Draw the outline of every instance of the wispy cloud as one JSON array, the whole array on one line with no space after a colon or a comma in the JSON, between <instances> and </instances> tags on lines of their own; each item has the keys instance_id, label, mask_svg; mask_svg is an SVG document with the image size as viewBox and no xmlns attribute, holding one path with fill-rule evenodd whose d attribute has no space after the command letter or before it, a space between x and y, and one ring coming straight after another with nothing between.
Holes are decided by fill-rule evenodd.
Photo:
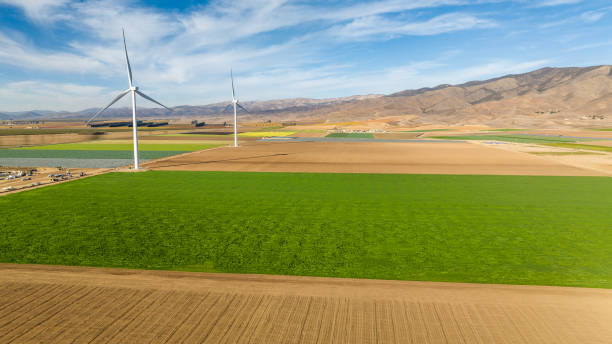
<instances>
[{"instance_id":1,"label":"wispy cloud","mask_svg":"<svg viewBox=\"0 0 612 344\"><path fill-rule=\"evenodd\" d=\"M21 8L30 19L40 22L49 22L67 18L66 14L61 11L65 10L67 4L72 0L0 0L0 4L5 4Z\"/></svg>"},{"instance_id":2,"label":"wispy cloud","mask_svg":"<svg viewBox=\"0 0 612 344\"><path fill-rule=\"evenodd\" d=\"M580 19L585 22L592 23L599 21L602 18L609 12L610 8L608 7L609 8L604 8L599 10L593 11L589 11L585 12L580 15Z\"/></svg>"},{"instance_id":3,"label":"wispy cloud","mask_svg":"<svg viewBox=\"0 0 612 344\"><path fill-rule=\"evenodd\" d=\"M607 41L609 42L599 42L581 45L572 47L567 50L569 52L573 52L583 50L598 48L608 46L612 46L612 41Z\"/></svg>"},{"instance_id":4,"label":"wispy cloud","mask_svg":"<svg viewBox=\"0 0 612 344\"><path fill-rule=\"evenodd\" d=\"M5 105L4 111L15 111L36 109L55 110L69 110L84 109L98 106L100 99L110 98L113 93L103 87L56 82L47 82L40 80L27 80L5 84L0 90L0 103ZM28 104L28 108L24 108L22 104Z\"/></svg>"},{"instance_id":5,"label":"wispy cloud","mask_svg":"<svg viewBox=\"0 0 612 344\"><path fill-rule=\"evenodd\" d=\"M452 34L470 30L500 34L507 23L503 14L490 9L502 3L533 10L533 2L506 0L402 0L310 2L294 0L216 0L180 11L164 10L139 0L0 0L0 6L13 6L23 12L34 31L59 32L64 35L53 48L0 22L0 64L11 76L3 76L3 81L11 86L3 90L2 107L35 106L30 94L18 95L37 80L42 86L36 98L50 101L44 108L78 110L85 104L96 106L108 101L105 96L126 87L121 28L125 28L135 80L144 90L170 105L200 104L228 99L228 69L233 66L239 85L238 90L245 100L302 96L326 97L368 93L386 93L414 87L433 86L437 83L458 82L510 72L521 71L530 66L538 66L543 59L535 57L508 57L490 56L478 64L470 60L478 46L472 41L455 46ZM438 47L413 50L401 48L402 40L434 42L437 38ZM599 11L584 11L578 20L596 22L605 16ZM389 50L387 54L378 54L379 61L371 62L368 49L375 51L382 46ZM577 1L537 1L538 6L568 5ZM454 55L452 63L445 59L443 51L464 50ZM59 97L64 93L80 99L66 104ZM71 88L84 83L94 85L95 90L83 88L78 91ZM12 70L25 71L21 80ZM511 35L502 35L505 39L516 39ZM483 11L478 5L487 3Z\"/></svg>"},{"instance_id":6,"label":"wispy cloud","mask_svg":"<svg viewBox=\"0 0 612 344\"><path fill-rule=\"evenodd\" d=\"M534 6L539 7L557 6L561 5L565 5L576 4L582 2L582 0L542 0L540 1L536 1L534 5Z\"/></svg>"},{"instance_id":7,"label":"wispy cloud","mask_svg":"<svg viewBox=\"0 0 612 344\"><path fill-rule=\"evenodd\" d=\"M347 39L370 39L383 37L392 38L401 35L414 35L419 36L432 35L476 28L485 28L495 26L494 21L479 18L471 15L460 13L451 13L438 16L425 21L411 22L400 21L387 18L380 16L373 16L358 18L347 24L331 28L330 32L340 37Z\"/></svg>"},{"instance_id":8,"label":"wispy cloud","mask_svg":"<svg viewBox=\"0 0 612 344\"><path fill-rule=\"evenodd\" d=\"M89 73L96 70L100 70L103 64L97 60L71 53L42 51L23 42L19 42L5 35L0 32L0 45L3 47L0 50L0 63L3 63L31 70L42 70L81 73Z\"/></svg>"}]
</instances>

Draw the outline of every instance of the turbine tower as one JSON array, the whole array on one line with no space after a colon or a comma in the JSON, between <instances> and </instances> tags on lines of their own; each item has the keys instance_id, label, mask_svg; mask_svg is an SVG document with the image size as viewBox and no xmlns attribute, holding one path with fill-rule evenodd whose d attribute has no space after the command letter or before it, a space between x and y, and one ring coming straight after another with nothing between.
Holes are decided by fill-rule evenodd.
<instances>
[{"instance_id":1,"label":"turbine tower","mask_svg":"<svg viewBox=\"0 0 612 344\"><path fill-rule=\"evenodd\" d=\"M232 87L232 101L234 113L234 147L238 147L237 134L237 129L238 125L237 120L237 107L241 108L248 113L249 111L241 105L235 95L235 89L234 85L233 72L231 68L230 71Z\"/></svg>"},{"instance_id":2,"label":"turbine tower","mask_svg":"<svg viewBox=\"0 0 612 344\"><path fill-rule=\"evenodd\" d=\"M124 30L122 28L125 57L127 64L127 71L129 84L129 88L121 93L107 105L101 109L85 123L88 124L104 111L129 93L131 93L132 112L133 136L134 166L135 171L139 169L138 144L136 110L136 94L169 110L172 111L171 109L162 104L141 92L138 87L133 85L132 74L127 50Z\"/></svg>"}]
</instances>

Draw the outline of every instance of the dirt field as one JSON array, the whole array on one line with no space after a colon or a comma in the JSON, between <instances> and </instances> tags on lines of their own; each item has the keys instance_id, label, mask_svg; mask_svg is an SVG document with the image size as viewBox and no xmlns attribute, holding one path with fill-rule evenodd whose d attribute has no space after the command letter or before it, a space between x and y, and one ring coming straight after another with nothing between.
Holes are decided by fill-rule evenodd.
<instances>
[{"instance_id":1,"label":"dirt field","mask_svg":"<svg viewBox=\"0 0 612 344\"><path fill-rule=\"evenodd\" d=\"M174 157L144 164L147 168L169 170L236 171L312 172L383 173L476 174L531 175L608 175L604 172L568 165L559 162L522 152L500 149L491 146L471 143L428 143L424 142L406 143L348 142L242 142L239 148L225 147Z\"/></svg>"},{"instance_id":2,"label":"dirt field","mask_svg":"<svg viewBox=\"0 0 612 344\"><path fill-rule=\"evenodd\" d=\"M146 342L207 343L583 343L612 343L612 291L599 289L464 284L249 275L217 274L22 265L0 265L0 343L142 343Z\"/></svg>"},{"instance_id":3,"label":"dirt field","mask_svg":"<svg viewBox=\"0 0 612 344\"><path fill-rule=\"evenodd\" d=\"M511 152L535 154L541 159L551 162L588 170L605 175L612 176L612 153L599 151L593 151L572 149L528 144L508 143L506 144L494 145L493 148ZM598 143L586 142L584 144L595 144L602 145L601 142L610 143L610 141L596 141ZM492 146L485 143L479 142L472 143L487 146Z\"/></svg>"}]
</instances>

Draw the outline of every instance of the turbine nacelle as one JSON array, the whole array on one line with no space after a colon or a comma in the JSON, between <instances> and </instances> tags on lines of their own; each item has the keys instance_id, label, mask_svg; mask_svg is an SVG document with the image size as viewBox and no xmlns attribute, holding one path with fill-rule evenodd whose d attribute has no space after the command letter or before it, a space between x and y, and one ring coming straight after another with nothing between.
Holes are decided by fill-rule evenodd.
<instances>
[{"instance_id":1,"label":"turbine nacelle","mask_svg":"<svg viewBox=\"0 0 612 344\"><path fill-rule=\"evenodd\" d=\"M128 89L131 91L137 91L140 89L136 86L132 86Z\"/></svg>"}]
</instances>

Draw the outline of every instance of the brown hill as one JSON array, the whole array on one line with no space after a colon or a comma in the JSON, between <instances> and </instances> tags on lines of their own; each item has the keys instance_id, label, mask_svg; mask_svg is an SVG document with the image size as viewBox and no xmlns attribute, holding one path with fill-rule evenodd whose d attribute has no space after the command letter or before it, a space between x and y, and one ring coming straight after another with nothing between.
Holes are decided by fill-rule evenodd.
<instances>
[{"instance_id":1,"label":"brown hill","mask_svg":"<svg viewBox=\"0 0 612 344\"><path fill-rule=\"evenodd\" d=\"M317 116L331 121L362 120L385 117L400 116L400 124L418 125L431 123L455 125L468 124L481 124L493 126L559 127L563 126L580 127L612 125L612 66L595 66L582 68L545 68L519 75L511 75L484 81L474 81L459 85L442 85L438 87L404 91L382 97L335 105Z\"/></svg>"},{"instance_id":2,"label":"brown hill","mask_svg":"<svg viewBox=\"0 0 612 344\"><path fill-rule=\"evenodd\" d=\"M483 81L473 81L458 85L440 85L436 87L402 91L387 96L371 95L324 99L299 98L263 101L243 101L243 105L249 109L249 113L242 112L241 117L247 121L283 121L290 120L338 122L372 120L384 121L386 117L393 117L389 125L411 126L429 124L454 125L487 125L497 127L597 127L612 126L612 66L606 66L558 68L544 68L524 74L510 75ZM208 121L229 120L232 112L227 108L228 102L198 106L177 106L172 113L164 109L139 109L139 117L144 118L162 118L186 122L196 119ZM59 118L87 118L98 109L89 109L75 113L45 113L38 111L34 117ZM128 108L107 109L104 118L127 118L132 114Z\"/></svg>"}]
</instances>

